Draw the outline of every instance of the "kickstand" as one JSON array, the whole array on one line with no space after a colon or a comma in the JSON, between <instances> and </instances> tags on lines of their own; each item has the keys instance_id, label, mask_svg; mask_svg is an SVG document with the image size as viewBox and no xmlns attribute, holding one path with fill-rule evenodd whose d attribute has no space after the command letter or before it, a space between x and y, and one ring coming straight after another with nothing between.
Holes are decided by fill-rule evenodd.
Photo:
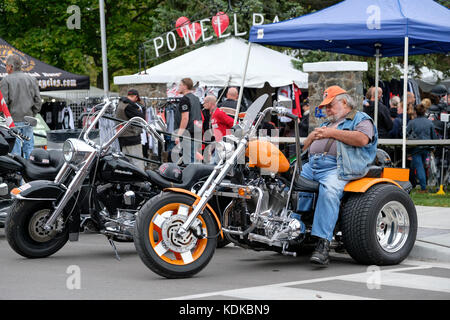
<instances>
[{"instance_id":1,"label":"kickstand","mask_svg":"<svg viewBox=\"0 0 450 320\"><path fill-rule=\"evenodd\" d=\"M120 257L119 255L116 247L113 240L110 238L108 238L108 240L113 249L115 253L116 258L119 262L120 261Z\"/></svg>"}]
</instances>

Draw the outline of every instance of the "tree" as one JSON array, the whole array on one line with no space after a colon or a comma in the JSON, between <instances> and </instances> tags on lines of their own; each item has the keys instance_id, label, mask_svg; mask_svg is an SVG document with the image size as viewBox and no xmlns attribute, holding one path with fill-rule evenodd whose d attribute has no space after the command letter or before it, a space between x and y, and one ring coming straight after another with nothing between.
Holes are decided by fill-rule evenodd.
<instances>
[{"instance_id":1,"label":"tree","mask_svg":"<svg viewBox=\"0 0 450 320\"><path fill-rule=\"evenodd\" d=\"M100 22L98 1L81 0L75 1L67 1L49 0L44 2L37 0L6 0L0 3L0 18L2 22L0 26L0 35L7 41L20 50L47 63L71 72L90 75L94 85L102 87L102 62L100 32ZM116 74L133 72L137 70L138 45L145 40L148 16L163 1L124 0L105 0L105 13L107 33L108 55L108 64L110 79ZM81 28L72 30L67 27L67 21L73 13L67 12L67 8L73 4L77 5L81 12Z\"/></svg>"}]
</instances>

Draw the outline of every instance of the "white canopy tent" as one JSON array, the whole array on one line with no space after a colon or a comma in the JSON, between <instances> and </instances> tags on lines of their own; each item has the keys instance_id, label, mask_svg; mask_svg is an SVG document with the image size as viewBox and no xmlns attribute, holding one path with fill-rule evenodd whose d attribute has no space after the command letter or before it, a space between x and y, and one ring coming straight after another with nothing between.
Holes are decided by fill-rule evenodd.
<instances>
[{"instance_id":1,"label":"white canopy tent","mask_svg":"<svg viewBox=\"0 0 450 320\"><path fill-rule=\"evenodd\" d=\"M239 38L229 38L222 42L202 47L134 75L113 77L115 85L154 83L171 83L176 82L183 78L188 77L202 85L219 87L234 86L242 86L242 71L245 65L248 47L247 42ZM263 88L266 81L273 87L285 86L294 83L300 88L308 88L308 75L294 68L292 62L295 58L271 49L255 44L252 48L252 58L249 62L244 86L250 88Z\"/></svg>"}]
</instances>

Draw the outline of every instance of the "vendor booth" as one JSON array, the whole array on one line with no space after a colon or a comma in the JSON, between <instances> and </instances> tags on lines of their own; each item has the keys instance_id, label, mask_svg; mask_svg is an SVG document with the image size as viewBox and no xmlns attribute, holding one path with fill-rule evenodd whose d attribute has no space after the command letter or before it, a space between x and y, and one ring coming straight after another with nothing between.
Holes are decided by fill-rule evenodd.
<instances>
[{"instance_id":1,"label":"vendor booth","mask_svg":"<svg viewBox=\"0 0 450 320\"><path fill-rule=\"evenodd\" d=\"M34 77L38 82L43 104L40 112L37 116L38 120L38 127L34 128L34 133L42 136L35 136L35 146L40 147L51 146L53 140L57 140L57 149L62 144L60 140L67 136L67 133L73 132L72 136L77 135L76 124L77 117L89 107L89 103L95 102L89 97L92 93L96 99L98 95L96 88L90 87L90 80L89 76L84 76L71 73L42 62L22 52L0 38L0 80L7 75L6 68L6 59L9 54L15 54L19 56L22 61L22 71ZM46 135L47 139L42 137Z\"/></svg>"},{"instance_id":2,"label":"vendor booth","mask_svg":"<svg viewBox=\"0 0 450 320\"><path fill-rule=\"evenodd\" d=\"M72 90L78 90L89 89L90 85L89 77L75 74L68 72L47 64L36 59L18 50L0 38L0 80L7 75L5 63L8 54L16 54L21 58L23 65L23 71L29 74L37 79L41 91Z\"/></svg>"},{"instance_id":3,"label":"vendor booth","mask_svg":"<svg viewBox=\"0 0 450 320\"><path fill-rule=\"evenodd\" d=\"M16 49L4 40L0 38L0 80L7 75L5 64L7 55L12 53L18 55L21 59L23 64L22 66L22 70L38 80L39 87L40 91L69 90L78 90L89 89L89 77L75 74L65 71L47 64L32 57Z\"/></svg>"}]
</instances>

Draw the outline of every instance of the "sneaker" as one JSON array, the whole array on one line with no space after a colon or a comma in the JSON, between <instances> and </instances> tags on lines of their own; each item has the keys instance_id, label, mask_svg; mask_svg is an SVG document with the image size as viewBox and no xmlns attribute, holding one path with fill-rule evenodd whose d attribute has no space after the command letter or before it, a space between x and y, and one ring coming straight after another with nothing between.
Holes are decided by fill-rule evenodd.
<instances>
[{"instance_id":1,"label":"sneaker","mask_svg":"<svg viewBox=\"0 0 450 320\"><path fill-rule=\"evenodd\" d=\"M313 253L310 259L310 262L315 265L322 267L327 267L329 264L329 257L330 243L327 239L319 238L319 240Z\"/></svg>"}]
</instances>

